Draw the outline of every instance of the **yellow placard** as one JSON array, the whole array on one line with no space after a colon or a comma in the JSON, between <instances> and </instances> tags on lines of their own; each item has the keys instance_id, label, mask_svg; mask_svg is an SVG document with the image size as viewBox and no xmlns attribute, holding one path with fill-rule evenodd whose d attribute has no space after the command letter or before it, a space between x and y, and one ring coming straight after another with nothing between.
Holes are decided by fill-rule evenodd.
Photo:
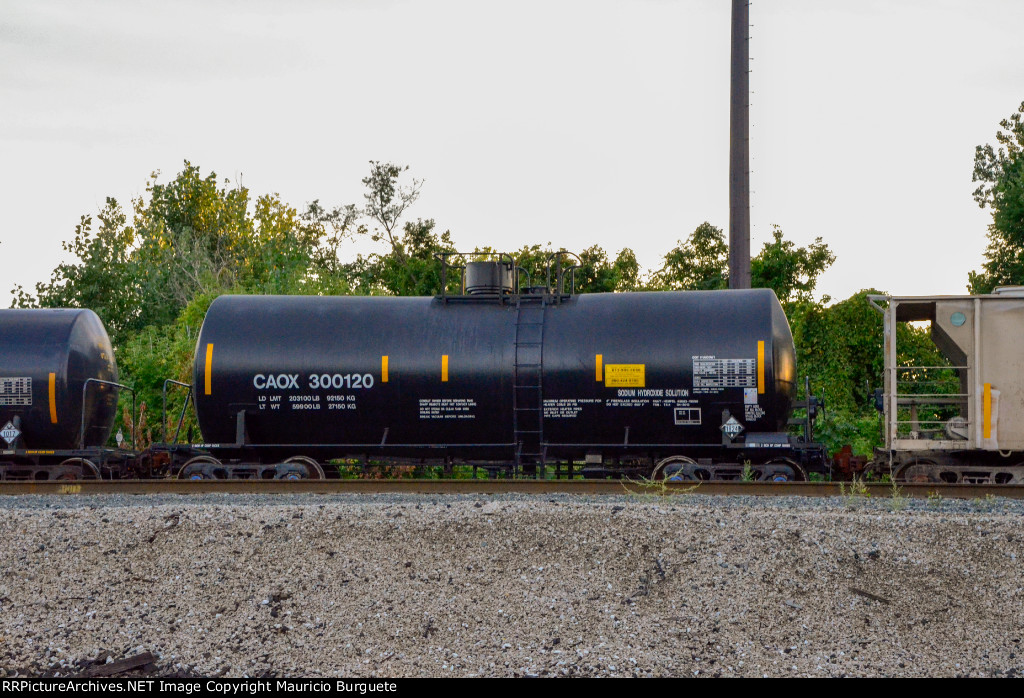
<instances>
[{"instance_id":1,"label":"yellow placard","mask_svg":"<svg viewBox=\"0 0 1024 698\"><path fill-rule=\"evenodd\" d=\"M605 387L645 387L645 364L604 364Z\"/></svg>"}]
</instances>

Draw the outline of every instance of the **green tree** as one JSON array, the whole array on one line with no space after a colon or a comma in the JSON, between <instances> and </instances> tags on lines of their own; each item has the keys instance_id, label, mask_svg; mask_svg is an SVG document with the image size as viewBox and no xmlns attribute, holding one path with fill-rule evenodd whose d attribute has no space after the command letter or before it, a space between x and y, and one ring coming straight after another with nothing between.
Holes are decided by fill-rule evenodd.
<instances>
[{"instance_id":1,"label":"green tree","mask_svg":"<svg viewBox=\"0 0 1024 698\"><path fill-rule=\"evenodd\" d=\"M988 144L976 146L973 181L980 183L973 195L980 208L989 208L992 212L992 220L988 232L989 241L985 253L985 261L980 272L970 272L968 282L969 291L975 294L990 293L996 286L1024 284L1024 118L1024 102L1016 112L1000 123L1000 129L996 135L997 147Z\"/></svg>"},{"instance_id":2,"label":"green tree","mask_svg":"<svg viewBox=\"0 0 1024 698\"><path fill-rule=\"evenodd\" d=\"M154 324L169 324L196 293L208 288L230 288L237 283L241 274L236 263L247 240L255 234L255 226L248 212L250 201L248 189L240 186L219 188L216 174L212 171L204 177L197 166L185 161L183 170L167 184L158 182L159 173L154 173L147 184L146 195L135 201L134 232L138 249L133 257L144 301L137 329Z\"/></svg>"},{"instance_id":3,"label":"green tree","mask_svg":"<svg viewBox=\"0 0 1024 698\"><path fill-rule=\"evenodd\" d=\"M373 242L384 242L387 247L384 252L358 256L351 264L342 265L355 293L395 295L432 295L440 292L442 268L438 255L456 251L449 231L437 234L434 219L422 219L401 223L402 216L419 197L424 181L415 179L409 185L403 185L400 180L409 167L370 160L371 171L363 180L365 206L361 209L346 206L344 216L352 221L361 216L369 221L370 229L365 223L354 228L349 224L348 229L359 234L369 234ZM453 275L447 281L449 291L458 291L459 279Z\"/></svg>"},{"instance_id":4,"label":"green tree","mask_svg":"<svg viewBox=\"0 0 1024 698\"><path fill-rule=\"evenodd\" d=\"M576 255L562 250L562 266L565 277L565 288L567 293L573 285L577 293L632 291L642 290L639 265L634 252L629 248L622 248L613 261L601 246L595 244ZM550 242L545 245L527 245L511 254L517 265L527 273L520 276L520 283L524 286L548 286L548 266L551 265L550 287L556 286L557 261ZM478 248L477 252L491 252L490 248Z\"/></svg>"},{"instance_id":5,"label":"green tree","mask_svg":"<svg viewBox=\"0 0 1024 698\"><path fill-rule=\"evenodd\" d=\"M399 263L404 263L407 253L402 243L404 238L397 232L399 220L408 207L418 200L423 181L414 179L410 185L402 186L399 182L402 173L408 170L408 166L402 166L370 160L371 172L362 182L368 190L363 194L366 204L363 213L377 224L371 235L374 241L386 240L391 248L391 252Z\"/></svg>"},{"instance_id":6,"label":"green tree","mask_svg":"<svg viewBox=\"0 0 1024 698\"><path fill-rule=\"evenodd\" d=\"M390 252L383 254L361 255L347 267L348 273L353 280L355 292L376 295L432 295L440 293L442 265L437 255L456 251L450 232L436 233L434 219L419 219L404 224L401 236L394 236L394 246ZM447 279L448 292L458 292L460 278L454 274Z\"/></svg>"},{"instance_id":7,"label":"green tree","mask_svg":"<svg viewBox=\"0 0 1024 698\"><path fill-rule=\"evenodd\" d=\"M115 199L107 198L104 206L97 216L100 225L94 232L92 216L82 216L71 241L62 243L62 248L80 260L76 263L61 263L55 268L49 281L36 284L35 294L29 294L20 285L13 289L13 307L77 307L93 309L104 320L111 335L115 340L138 319L141 313L141 294L132 257L135 240L133 230L125 226L126 214Z\"/></svg>"},{"instance_id":8,"label":"green tree","mask_svg":"<svg viewBox=\"0 0 1024 698\"><path fill-rule=\"evenodd\" d=\"M639 275L639 266L634 252L629 248L622 249L614 260L610 260L605 250L598 245L594 245L580 252L580 268L576 270L576 291L584 293L626 291L638 290L640 286Z\"/></svg>"},{"instance_id":9,"label":"green tree","mask_svg":"<svg viewBox=\"0 0 1024 698\"><path fill-rule=\"evenodd\" d=\"M253 205L247 188L219 186L215 172L203 176L198 167L186 161L184 168L170 183L159 183L156 172L147 183L146 195L134 201L132 224L116 201L110 198L98 216L100 227L94 232L92 218L84 215L72 241L63 245L78 260L58 265L48 282L37 284L34 296L16 287L14 304L23 307L89 307L102 317L116 346L129 334L151 326L169 326L198 294L234 290L253 293L309 293L342 292L348 289L337 255L337 246L355 227L352 208L325 211L315 201L303 216L274 194L259 196Z\"/></svg>"},{"instance_id":10,"label":"green tree","mask_svg":"<svg viewBox=\"0 0 1024 698\"><path fill-rule=\"evenodd\" d=\"M161 425L163 402L163 383L168 378L191 384L193 356L199 331L209 305L221 293L214 291L196 295L172 323L165 325L151 325L128 335L116 353L122 382L133 386L137 392L139 403L147 405L147 412L137 433L141 445L163 438L163 427L166 426L168 437L172 437L187 393L182 389L170 388L167 395L167 424ZM180 438L185 439L189 430L196 428L194 412L188 411Z\"/></svg>"},{"instance_id":11,"label":"green tree","mask_svg":"<svg viewBox=\"0 0 1024 698\"><path fill-rule=\"evenodd\" d=\"M773 240L763 246L762 250L751 262L751 283L754 288L772 288L781 302L785 304L797 301L810 301L819 277L835 260L835 256L819 236L808 247L797 247L793 242L785 240L781 228L773 224ZM822 300L827 303L828 297Z\"/></svg>"},{"instance_id":12,"label":"green tree","mask_svg":"<svg viewBox=\"0 0 1024 698\"><path fill-rule=\"evenodd\" d=\"M712 290L728 288L728 247L724 233L718 228L705 221L698 226L685 242L679 241L676 246L664 256L664 265L652 275L650 287L657 290Z\"/></svg>"},{"instance_id":13,"label":"green tree","mask_svg":"<svg viewBox=\"0 0 1024 698\"><path fill-rule=\"evenodd\" d=\"M309 272L327 293L339 286L339 282L345 277L346 271L341 261L340 250L342 243L358 234L367 234L366 226L358 224L360 212L353 204L326 209L317 200L313 200L300 216L303 226L309 230L309 234L321 241L314 250Z\"/></svg>"},{"instance_id":14,"label":"green tree","mask_svg":"<svg viewBox=\"0 0 1024 698\"><path fill-rule=\"evenodd\" d=\"M782 303L810 301L819 278L835 260L835 256L820 237L807 247L799 247L784 238L782 229L775 224L772 238L751 261L752 286L756 288L773 288ZM723 231L705 221L684 242L680 242L664 256L664 265L652 275L650 287L661 290L714 290L728 288L729 250Z\"/></svg>"}]
</instances>

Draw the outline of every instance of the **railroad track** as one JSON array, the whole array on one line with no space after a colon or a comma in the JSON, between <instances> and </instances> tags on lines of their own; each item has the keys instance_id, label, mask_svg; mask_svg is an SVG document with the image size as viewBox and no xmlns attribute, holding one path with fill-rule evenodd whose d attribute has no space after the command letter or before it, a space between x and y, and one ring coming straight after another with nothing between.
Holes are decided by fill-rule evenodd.
<instances>
[{"instance_id":1,"label":"railroad track","mask_svg":"<svg viewBox=\"0 0 1024 698\"><path fill-rule=\"evenodd\" d=\"M664 496L692 494L724 495L832 497L849 495L849 486L838 483L810 482L772 483L730 481L694 483L647 483L627 481L595 480L303 480L295 481L273 480L121 480L117 481L85 480L73 482L49 481L0 481L0 495L193 494L369 494L392 493L429 494L499 494L503 493L613 495L629 494ZM983 498L989 495L1010 498L1024 498L1024 485L976 485L924 483L904 483L896 490L899 496L921 498L940 496L946 498ZM893 496L894 490L891 484L866 484L860 494L880 498Z\"/></svg>"}]
</instances>

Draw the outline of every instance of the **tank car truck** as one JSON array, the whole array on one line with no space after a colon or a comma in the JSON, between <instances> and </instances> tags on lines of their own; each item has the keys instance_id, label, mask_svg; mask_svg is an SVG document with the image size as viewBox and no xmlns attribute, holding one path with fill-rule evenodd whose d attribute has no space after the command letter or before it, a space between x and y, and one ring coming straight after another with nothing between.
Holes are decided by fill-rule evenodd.
<instances>
[{"instance_id":1,"label":"tank car truck","mask_svg":"<svg viewBox=\"0 0 1024 698\"><path fill-rule=\"evenodd\" d=\"M546 286L519 285L526 273L507 254L488 257L442 254L442 289L450 275L461 274L462 293L421 297L221 296L211 304L197 340L191 393L204 444L172 446L173 470L180 478L320 478L338 473L331 460L346 458L393 463L469 463L499 473L541 477L641 475L679 479L801 479L825 468L824 448L786 433L796 396L795 346L786 317L772 290L640 293L574 293L574 266L565 252L549 258Z\"/></svg>"},{"instance_id":2,"label":"tank car truck","mask_svg":"<svg viewBox=\"0 0 1024 698\"><path fill-rule=\"evenodd\" d=\"M67 480L121 477L135 464L135 452L107 446L117 411L118 391L127 387L118 383L118 370L108 335L98 316L90 310L74 309L0 309L0 480Z\"/></svg>"},{"instance_id":3,"label":"tank car truck","mask_svg":"<svg viewBox=\"0 0 1024 698\"><path fill-rule=\"evenodd\" d=\"M896 480L959 483L1015 484L1024 482L1024 287L1004 287L989 295L959 296L869 296L870 303L884 315L884 388L878 398L884 418L884 448L877 450L870 465L876 472L889 473ZM901 323L930 323L930 338L948 363L940 366L914 366L899 363L898 328Z\"/></svg>"}]
</instances>

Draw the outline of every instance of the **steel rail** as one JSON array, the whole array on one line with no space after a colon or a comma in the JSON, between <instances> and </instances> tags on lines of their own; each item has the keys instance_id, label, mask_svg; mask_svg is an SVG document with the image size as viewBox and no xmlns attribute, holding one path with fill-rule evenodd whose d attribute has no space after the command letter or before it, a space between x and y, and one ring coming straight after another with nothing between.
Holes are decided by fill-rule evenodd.
<instances>
[{"instance_id":1,"label":"steel rail","mask_svg":"<svg viewBox=\"0 0 1024 698\"><path fill-rule=\"evenodd\" d=\"M1024 498L1024 485L975 485L932 483L902 483L895 490L891 484L868 484L852 494L849 486L838 483L812 482L771 483L734 481L649 483L632 481L594 480L501 480L497 479L455 480L402 479L257 480L205 480L199 481L163 479L159 480L0 481L0 495L193 494L367 494L400 493L434 495L457 494L495 494L514 493L544 495L557 494L600 495L723 495L827 497L845 497L867 496L878 498L897 496L919 498L935 497L968 499L988 497Z\"/></svg>"}]
</instances>

